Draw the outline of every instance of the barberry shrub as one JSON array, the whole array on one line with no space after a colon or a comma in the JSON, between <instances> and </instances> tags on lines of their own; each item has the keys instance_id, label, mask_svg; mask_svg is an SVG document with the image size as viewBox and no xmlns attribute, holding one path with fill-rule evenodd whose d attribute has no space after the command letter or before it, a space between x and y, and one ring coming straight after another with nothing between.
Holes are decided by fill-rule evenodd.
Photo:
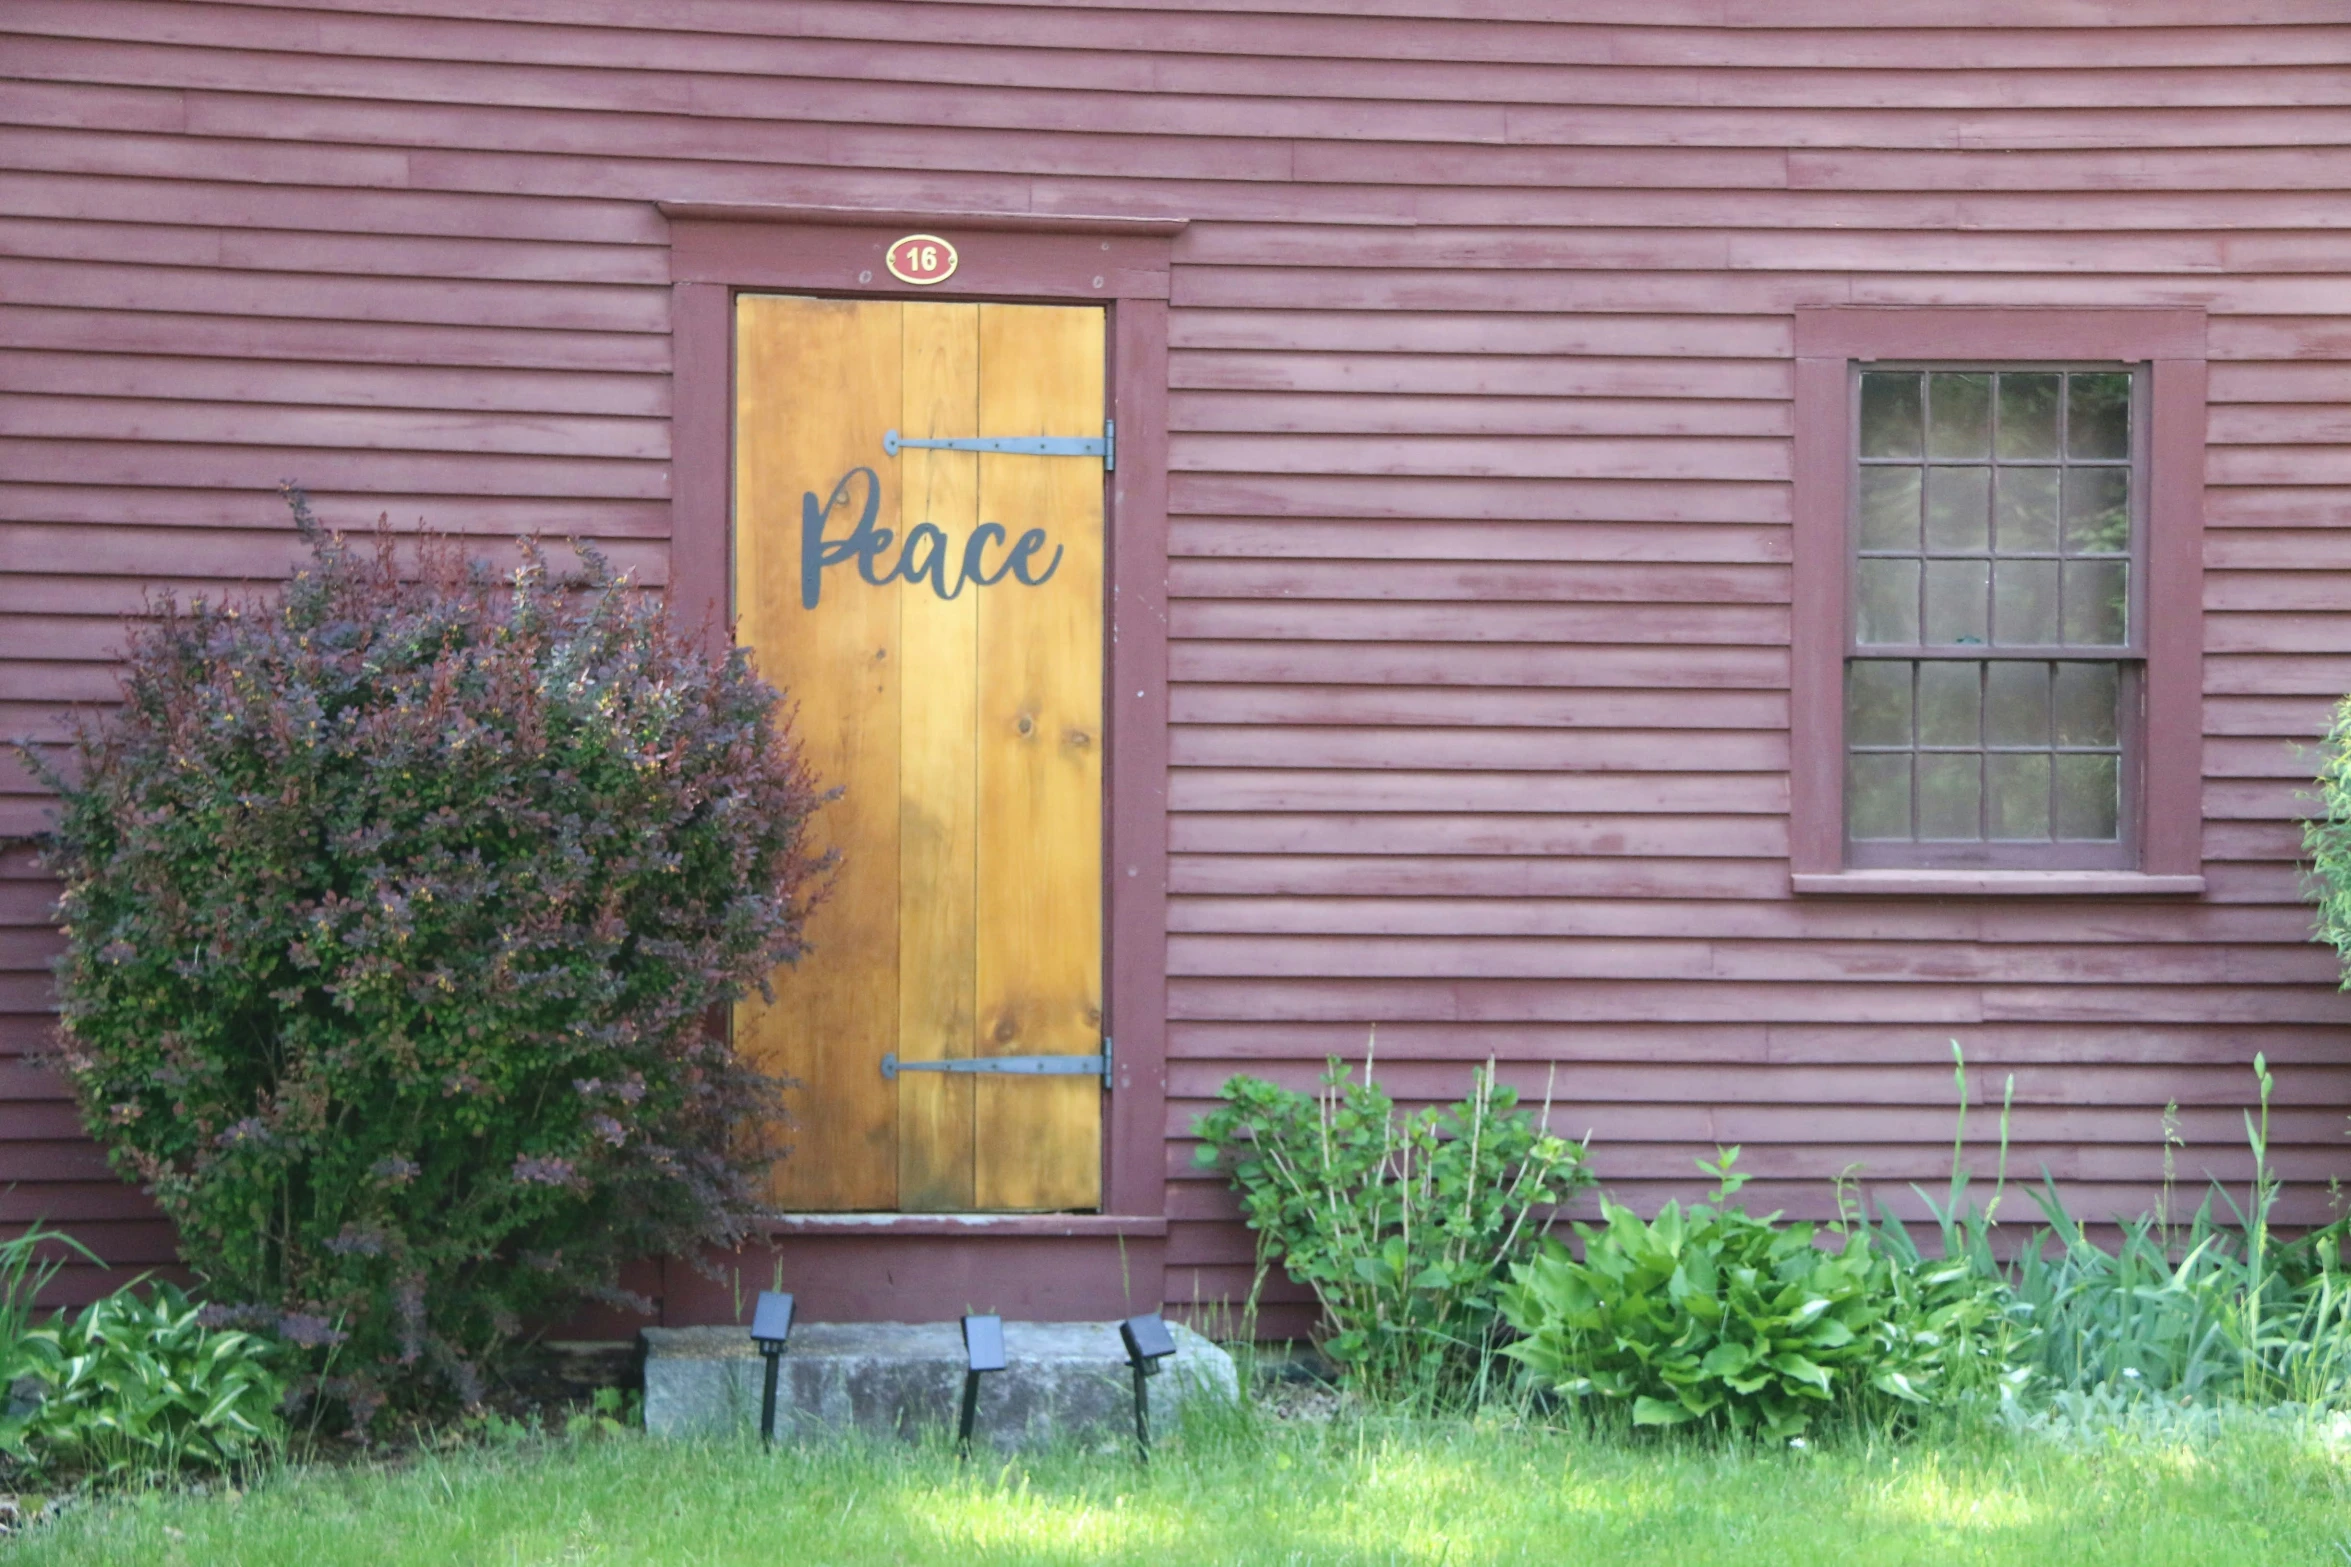
<instances>
[{"instance_id":1,"label":"barberry shrub","mask_svg":"<svg viewBox=\"0 0 2351 1567\"><path fill-rule=\"evenodd\" d=\"M319 529L297 491L291 498L312 559L277 593L245 603L156 604L130 635L120 709L82 722L47 775L62 807L48 852L63 882L62 1057L91 1133L177 1224L183 1256L217 1307L241 1308L317 1345L362 1419L383 1400L475 1399L503 1354L583 1298L614 1299L625 1260L738 1245L759 1206L780 1085L734 1055L708 1020L801 951L805 916L824 875L805 830L822 797L779 721L779 697L737 653L708 654L590 549L580 572L558 573L534 543L502 574L443 539L349 541Z\"/></svg>"}]
</instances>

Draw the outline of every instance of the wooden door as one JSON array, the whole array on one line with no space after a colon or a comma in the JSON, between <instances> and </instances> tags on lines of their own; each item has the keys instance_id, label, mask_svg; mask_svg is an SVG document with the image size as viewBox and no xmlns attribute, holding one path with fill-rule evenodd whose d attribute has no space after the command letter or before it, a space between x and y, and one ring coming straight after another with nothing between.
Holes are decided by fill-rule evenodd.
<instances>
[{"instance_id":1,"label":"wooden door","mask_svg":"<svg viewBox=\"0 0 2351 1567\"><path fill-rule=\"evenodd\" d=\"M820 778L842 792L819 818L819 836L841 854L834 887L812 922L810 955L775 977L775 1003L745 1002L734 1020L739 1049L797 1082L775 1197L784 1210L1018 1211L1100 1206L1101 1078L881 1070L885 1053L910 1063L992 1056L1084 1056L1102 1051L1103 459L907 447L886 455L883 437L1100 436L1104 428L1104 311L1090 308L741 296L736 303L735 556L737 635L797 709L796 729Z\"/></svg>"}]
</instances>

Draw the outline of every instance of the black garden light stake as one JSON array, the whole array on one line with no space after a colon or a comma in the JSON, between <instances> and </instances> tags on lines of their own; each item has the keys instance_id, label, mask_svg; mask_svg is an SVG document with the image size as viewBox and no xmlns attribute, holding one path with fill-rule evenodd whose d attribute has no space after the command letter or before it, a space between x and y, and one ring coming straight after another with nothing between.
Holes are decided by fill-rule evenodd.
<instances>
[{"instance_id":1,"label":"black garden light stake","mask_svg":"<svg viewBox=\"0 0 2351 1567\"><path fill-rule=\"evenodd\" d=\"M1133 1376L1136 1431L1140 1461L1148 1463L1149 1447L1147 1378L1159 1374L1161 1360L1174 1354L1176 1349L1169 1327L1157 1314L1132 1317L1119 1326Z\"/></svg>"},{"instance_id":2,"label":"black garden light stake","mask_svg":"<svg viewBox=\"0 0 2351 1567\"><path fill-rule=\"evenodd\" d=\"M979 1385L983 1374L1004 1369L1006 1365L1002 1320L998 1315L974 1314L960 1319L967 1355L967 1370L963 1388L958 1435L959 1455L967 1460L974 1429Z\"/></svg>"},{"instance_id":3,"label":"black garden light stake","mask_svg":"<svg viewBox=\"0 0 2351 1567\"><path fill-rule=\"evenodd\" d=\"M790 1293L763 1291L758 1298L750 1334L765 1361L761 1416L761 1436L763 1445L773 1445L780 1362L792 1324L794 1301Z\"/></svg>"}]
</instances>

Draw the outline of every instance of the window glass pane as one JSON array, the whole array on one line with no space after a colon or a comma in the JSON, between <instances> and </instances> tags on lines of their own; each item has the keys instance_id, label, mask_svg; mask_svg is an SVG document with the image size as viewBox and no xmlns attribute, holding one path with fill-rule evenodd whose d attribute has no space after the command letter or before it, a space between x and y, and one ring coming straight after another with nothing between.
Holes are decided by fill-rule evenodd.
<instances>
[{"instance_id":1,"label":"window glass pane","mask_svg":"<svg viewBox=\"0 0 2351 1567\"><path fill-rule=\"evenodd\" d=\"M2063 622L2065 643L2088 645L2121 645L2127 641L2127 563L2120 561L2066 561L2063 566Z\"/></svg>"},{"instance_id":2,"label":"window glass pane","mask_svg":"<svg viewBox=\"0 0 2351 1567\"><path fill-rule=\"evenodd\" d=\"M2002 560L1994 566L1994 624L1996 641L2011 645L2046 645L2058 642L2058 562L2051 560Z\"/></svg>"},{"instance_id":3,"label":"window glass pane","mask_svg":"<svg viewBox=\"0 0 2351 1567\"><path fill-rule=\"evenodd\" d=\"M1911 755L1856 753L1848 757L1846 806L1850 833L1854 839L1906 839L1910 837L1910 805Z\"/></svg>"},{"instance_id":4,"label":"window glass pane","mask_svg":"<svg viewBox=\"0 0 2351 1567\"><path fill-rule=\"evenodd\" d=\"M1957 755L1928 753L1918 757L1918 784L1919 838L1927 839L1978 841L1982 836L1980 754L1971 752Z\"/></svg>"},{"instance_id":5,"label":"window glass pane","mask_svg":"<svg viewBox=\"0 0 2351 1567\"><path fill-rule=\"evenodd\" d=\"M2118 666L2111 663L2067 663L2055 665L2055 741L2062 746L2109 746L2117 743Z\"/></svg>"},{"instance_id":6,"label":"window glass pane","mask_svg":"<svg viewBox=\"0 0 2351 1567\"><path fill-rule=\"evenodd\" d=\"M1860 408L1860 454L1864 457L1918 457L1922 449L1921 376L1916 373L1869 372L1861 375Z\"/></svg>"},{"instance_id":7,"label":"window glass pane","mask_svg":"<svg viewBox=\"0 0 2351 1567\"><path fill-rule=\"evenodd\" d=\"M1991 470L1987 467L1938 467L1926 469L1926 549L1931 553L1983 552L1989 548L1989 505Z\"/></svg>"},{"instance_id":8,"label":"window glass pane","mask_svg":"<svg viewBox=\"0 0 2351 1567\"><path fill-rule=\"evenodd\" d=\"M2003 468L1998 472L1996 525L1997 548L2004 553L2055 553L2057 549L2059 504L2059 473L2057 469Z\"/></svg>"},{"instance_id":9,"label":"window glass pane","mask_svg":"<svg viewBox=\"0 0 2351 1567\"><path fill-rule=\"evenodd\" d=\"M1859 486L1860 537L1862 549L1916 551L1920 546L1921 470L1911 466L1862 467Z\"/></svg>"},{"instance_id":10,"label":"window glass pane","mask_svg":"<svg viewBox=\"0 0 2351 1567\"><path fill-rule=\"evenodd\" d=\"M1988 790L1987 810L1991 838L2011 840L2046 840L2049 836L2050 757L2046 754L1992 753L1985 758Z\"/></svg>"},{"instance_id":11,"label":"window glass pane","mask_svg":"<svg viewBox=\"0 0 2351 1567\"><path fill-rule=\"evenodd\" d=\"M1864 644L1915 644L1918 640L1918 561L1865 559L1856 562L1857 640Z\"/></svg>"},{"instance_id":12,"label":"window glass pane","mask_svg":"<svg viewBox=\"0 0 2351 1567\"><path fill-rule=\"evenodd\" d=\"M2067 450L2070 457L2081 459L2123 459L2129 456L2130 375L2126 372L2109 373L2075 373L2070 376Z\"/></svg>"},{"instance_id":13,"label":"window glass pane","mask_svg":"<svg viewBox=\"0 0 2351 1567\"><path fill-rule=\"evenodd\" d=\"M1994 863L2041 864L2032 846L2070 845L2074 864L2104 862L2084 847L2118 843L2123 824L2122 710L2136 629L2129 603L2136 566L2135 371L2025 367L2013 371L1865 369L1857 387L1860 457L1852 470L1857 553L1851 565L1856 654L1844 667L1848 838L1880 845L1862 863L1982 863L1986 844L2005 844ZM1904 655L1911 645L1954 656Z\"/></svg>"},{"instance_id":14,"label":"window glass pane","mask_svg":"<svg viewBox=\"0 0 2351 1567\"><path fill-rule=\"evenodd\" d=\"M2038 662L2000 661L1989 665L1986 698L1986 741L1992 746L2046 746L2050 741L2050 693L2049 666Z\"/></svg>"},{"instance_id":15,"label":"window glass pane","mask_svg":"<svg viewBox=\"0 0 2351 1567\"><path fill-rule=\"evenodd\" d=\"M1858 746L1887 745L1907 747L1912 744L1912 663L1862 660L1849 665L1847 712L1847 743Z\"/></svg>"},{"instance_id":16,"label":"window glass pane","mask_svg":"<svg viewBox=\"0 0 2351 1567\"><path fill-rule=\"evenodd\" d=\"M1940 372L1929 375L1928 404L1929 413L1928 456L1936 458L1984 458L1990 455L1990 378L1989 374Z\"/></svg>"},{"instance_id":17,"label":"window glass pane","mask_svg":"<svg viewBox=\"0 0 2351 1567\"><path fill-rule=\"evenodd\" d=\"M2064 490L2064 549L2067 554L2114 555L2126 554L2130 546L2129 473L2127 469L2074 469L2066 471Z\"/></svg>"},{"instance_id":18,"label":"window glass pane","mask_svg":"<svg viewBox=\"0 0 2351 1567\"><path fill-rule=\"evenodd\" d=\"M2056 757L2056 837L2066 839L2111 841L2117 837L2119 824L2119 770L2116 757L2109 755L2062 754Z\"/></svg>"},{"instance_id":19,"label":"window glass pane","mask_svg":"<svg viewBox=\"0 0 2351 1567\"><path fill-rule=\"evenodd\" d=\"M1925 581L1924 642L1935 645L1982 645L1987 637L1988 562L1981 560L1931 560L1924 563Z\"/></svg>"},{"instance_id":20,"label":"window glass pane","mask_svg":"<svg viewBox=\"0 0 2351 1567\"><path fill-rule=\"evenodd\" d=\"M1979 746L1982 665L1976 662L1930 661L1919 666L1918 712L1920 744L1934 746Z\"/></svg>"},{"instance_id":21,"label":"window glass pane","mask_svg":"<svg viewBox=\"0 0 2351 1567\"><path fill-rule=\"evenodd\" d=\"M2055 459L2059 453L2057 414L2061 376L2053 373L2010 373L1998 376L1997 407L1997 455L2003 459Z\"/></svg>"}]
</instances>

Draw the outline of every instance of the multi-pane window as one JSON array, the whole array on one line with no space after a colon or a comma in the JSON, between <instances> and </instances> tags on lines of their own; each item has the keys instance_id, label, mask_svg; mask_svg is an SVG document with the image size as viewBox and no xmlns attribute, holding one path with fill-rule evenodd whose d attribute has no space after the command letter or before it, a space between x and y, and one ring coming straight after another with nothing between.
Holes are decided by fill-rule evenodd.
<instances>
[{"instance_id":1,"label":"multi-pane window","mask_svg":"<svg viewBox=\"0 0 2351 1567\"><path fill-rule=\"evenodd\" d=\"M2133 864L2138 694L2143 658L2139 603L2144 551L2140 373L2128 366L1870 367L1856 368L1850 626L1845 673L1847 863L1857 866L2117 867Z\"/></svg>"}]
</instances>

